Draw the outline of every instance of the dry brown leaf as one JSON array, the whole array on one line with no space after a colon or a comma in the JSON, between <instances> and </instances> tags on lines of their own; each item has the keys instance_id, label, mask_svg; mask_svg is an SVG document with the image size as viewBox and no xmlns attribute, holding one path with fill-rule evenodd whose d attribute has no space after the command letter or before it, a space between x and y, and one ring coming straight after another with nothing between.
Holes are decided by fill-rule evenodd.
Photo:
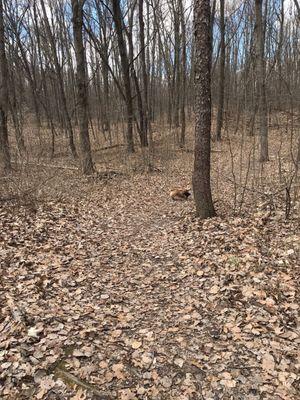
<instances>
[{"instance_id":1,"label":"dry brown leaf","mask_svg":"<svg viewBox=\"0 0 300 400\"><path fill-rule=\"evenodd\" d=\"M184 360L180 358L175 358L174 360L174 364L180 367L181 369L184 364Z\"/></svg>"},{"instance_id":2,"label":"dry brown leaf","mask_svg":"<svg viewBox=\"0 0 300 400\"><path fill-rule=\"evenodd\" d=\"M262 359L262 368L266 371L270 372L274 371L275 367L275 362L274 357L269 353L265 353Z\"/></svg>"},{"instance_id":3,"label":"dry brown leaf","mask_svg":"<svg viewBox=\"0 0 300 400\"><path fill-rule=\"evenodd\" d=\"M85 400L86 398L86 394L82 388L80 388L76 393L74 396L70 397L70 400Z\"/></svg>"},{"instance_id":4,"label":"dry brown leaf","mask_svg":"<svg viewBox=\"0 0 300 400\"><path fill-rule=\"evenodd\" d=\"M125 379L124 370L124 365L120 363L112 365L112 370L116 378L121 380Z\"/></svg>"},{"instance_id":5,"label":"dry brown leaf","mask_svg":"<svg viewBox=\"0 0 300 400\"><path fill-rule=\"evenodd\" d=\"M133 340L131 343L131 347L136 350L137 349L138 349L142 346L142 342L141 342L137 340Z\"/></svg>"},{"instance_id":6,"label":"dry brown leaf","mask_svg":"<svg viewBox=\"0 0 300 400\"><path fill-rule=\"evenodd\" d=\"M160 381L163 387L167 388L167 389L171 387L172 385L172 379L170 377L166 376L167 377L163 377Z\"/></svg>"},{"instance_id":7,"label":"dry brown leaf","mask_svg":"<svg viewBox=\"0 0 300 400\"><path fill-rule=\"evenodd\" d=\"M217 294L219 292L220 288L219 286L215 285L214 286L213 285L209 291L211 294Z\"/></svg>"},{"instance_id":8,"label":"dry brown leaf","mask_svg":"<svg viewBox=\"0 0 300 400\"><path fill-rule=\"evenodd\" d=\"M119 391L119 396L117 396L121 399L119 400L132 400L136 399L134 392L133 392L128 388L129 389L124 389Z\"/></svg>"},{"instance_id":9,"label":"dry brown leaf","mask_svg":"<svg viewBox=\"0 0 300 400\"><path fill-rule=\"evenodd\" d=\"M51 377L45 376L47 377L42 378L39 383L40 390L39 391L36 395L36 397L38 400L43 398L47 392L55 386L55 382Z\"/></svg>"},{"instance_id":10,"label":"dry brown leaf","mask_svg":"<svg viewBox=\"0 0 300 400\"><path fill-rule=\"evenodd\" d=\"M226 387L227 388L232 388L236 387L236 381L235 381L231 379L222 379L221 381L220 379L220 384Z\"/></svg>"}]
</instances>

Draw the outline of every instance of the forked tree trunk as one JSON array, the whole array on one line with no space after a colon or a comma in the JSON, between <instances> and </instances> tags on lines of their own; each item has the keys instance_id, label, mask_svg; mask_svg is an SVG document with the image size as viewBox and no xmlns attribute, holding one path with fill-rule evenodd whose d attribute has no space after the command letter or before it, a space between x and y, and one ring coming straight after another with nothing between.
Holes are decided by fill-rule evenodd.
<instances>
[{"instance_id":1,"label":"forked tree trunk","mask_svg":"<svg viewBox=\"0 0 300 400\"><path fill-rule=\"evenodd\" d=\"M0 0L0 86L0 148L3 167L4 172L7 173L11 171L11 161L9 145L8 137L7 118L8 94L8 72L5 45L4 19L3 16L3 2L4 1Z\"/></svg>"},{"instance_id":2,"label":"forked tree trunk","mask_svg":"<svg viewBox=\"0 0 300 400\"><path fill-rule=\"evenodd\" d=\"M194 5L195 63L195 148L194 161L193 186L197 215L202 219L214 216L215 212L212 198L210 182L210 162L211 140L211 62L212 48L211 37L210 14L210 0L195 0Z\"/></svg>"},{"instance_id":3,"label":"forked tree trunk","mask_svg":"<svg viewBox=\"0 0 300 400\"><path fill-rule=\"evenodd\" d=\"M75 53L77 68L77 77L76 81L77 89L77 106L80 132L79 133L81 152L81 167L83 174L89 175L93 173L94 169L92 159L90 142L88 124L88 96L87 81L86 60L83 42L83 6L86 0L72 0L72 13L73 17L72 20L74 37Z\"/></svg>"}]
</instances>

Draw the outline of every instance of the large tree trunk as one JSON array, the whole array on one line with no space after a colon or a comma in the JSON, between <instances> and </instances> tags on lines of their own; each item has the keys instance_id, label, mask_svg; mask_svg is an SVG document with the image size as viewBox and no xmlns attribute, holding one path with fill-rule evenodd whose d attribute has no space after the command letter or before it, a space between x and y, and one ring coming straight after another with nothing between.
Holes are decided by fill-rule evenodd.
<instances>
[{"instance_id":1,"label":"large tree trunk","mask_svg":"<svg viewBox=\"0 0 300 400\"><path fill-rule=\"evenodd\" d=\"M194 23L195 45L195 144L193 186L197 215L202 219L214 216L215 212L212 198L210 182L210 161L211 139L211 59L212 51L210 17L210 0L195 0L194 7Z\"/></svg>"},{"instance_id":2,"label":"large tree trunk","mask_svg":"<svg viewBox=\"0 0 300 400\"><path fill-rule=\"evenodd\" d=\"M216 127L216 140L219 141L221 140L221 133L223 122L224 99L225 77L225 29L224 6L224 0L220 0L220 71L219 75L218 100L217 124Z\"/></svg>"},{"instance_id":3,"label":"large tree trunk","mask_svg":"<svg viewBox=\"0 0 300 400\"><path fill-rule=\"evenodd\" d=\"M122 72L125 91L126 103L127 125L127 132L126 136L127 140L127 149L129 153L134 153L133 128L133 122L134 118L133 111L133 104L131 84L130 77L130 69L127 52L125 40L123 34L123 19L120 6L120 0L112 0L113 18L115 25L116 30L121 63Z\"/></svg>"},{"instance_id":4,"label":"large tree trunk","mask_svg":"<svg viewBox=\"0 0 300 400\"><path fill-rule=\"evenodd\" d=\"M76 81L77 89L77 105L79 124L80 132L79 139L80 137L81 155L81 166L83 174L91 175L94 171L92 159L88 125L88 98L87 81L86 60L83 42L83 37L82 33L83 27L83 7L85 0L72 0L72 8L73 20L72 18L74 37L75 53L77 68L77 77Z\"/></svg>"},{"instance_id":5,"label":"large tree trunk","mask_svg":"<svg viewBox=\"0 0 300 400\"><path fill-rule=\"evenodd\" d=\"M256 63L257 75L257 89L259 92L259 112L260 134L260 161L264 162L269 160L268 151L268 126L267 115L266 92L266 75L264 55L264 34L262 12L262 4L263 0L255 0L255 15L256 19L255 32Z\"/></svg>"},{"instance_id":6,"label":"large tree trunk","mask_svg":"<svg viewBox=\"0 0 300 400\"><path fill-rule=\"evenodd\" d=\"M11 162L8 137L7 118L8 94L8 73L6 53L5 46L5 34L4 30L3 9L3 2L4 1L0 0L0 86L0 148L2 159L3 169L5 173L10 172L11 168Z\"/></svg>"}]
</instances>

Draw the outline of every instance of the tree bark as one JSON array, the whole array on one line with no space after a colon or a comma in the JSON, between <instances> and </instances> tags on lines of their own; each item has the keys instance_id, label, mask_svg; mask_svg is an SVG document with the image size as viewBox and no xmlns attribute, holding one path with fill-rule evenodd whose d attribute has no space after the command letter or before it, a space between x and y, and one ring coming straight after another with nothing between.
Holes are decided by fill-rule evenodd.
<instances>
[{"instance_id":1,"label":"tree bark","mask_svg":"<svg viewBox=\"0 0 300 400\"><path fill-rule=\"evenodd\" d=\"M297 157L296 159L297 167L299 163L300 165L300 136L299 134L298 141ZM297 10L297 15L299 23L300 21L300 8L298 0L294 0L294 3Z\"/></svg>"},{"instance_id":2,"label":"tree bark","mask_svg":"<svg viewBox=\"0 0 300 400\"><path fill-rule=\"evenodd\" d=\"M218 99L218 108L216 126L216 140L219 141L221 140L221 133L223 122L224 99L225 79L225 28L224 5L224 0L220 0L220 69L219 76Z\"/></svg>"},{"instance_id":3,"label":"tree bark","mask_svg":"<svg viewBox=\"0 0 300 400\"><path fill-rule=\"evenodd\" d=\"M83 6L86 0L72 0L72 20L74 37L75 53L77 68L77 77L76 81L77 89L77 106L80 132L79 133L81 152L81 167L83 174L88 175L92 174L94 170L91 152L88 124L88 96L87 81L86 60L83 42Z\"/></svg>"},{"instance_id":4,"label":"tree bark","mask_svg":"<svg viewBox=\"0 0 300 400\"><path fill-rule=\"evenodd\" d=\"M143 134L145 138L145 142L148 146L148 136L149 118L148 95L148 77L146 65L145 30L144 25L144 0L139 0L139 28L140 50L141 63L142 77L142 92L143 112L144 116L143 120L144 124L143 129Z\"/></svg>"},{"instance_id":5,"label":"tree bark","mask_svg":"<svg viewBox=\"0 0 300 400\"><path fill-rule=\"evenodd\" d=\"M194 161L193 186L196 207L196 213L202 219L214 216L215 212L212 198L210 182L210 162L211 140L211 63L212 49L211 36L210 13L210 0L195 0L194 4L195 66L195 139Z\"/></svg>"},{"instance_id":6,"label":"tree bark","mask_svg":"<svg viewBox=\"0 0 300 400\"><path fill-rule=\"evenodd\" d=\"M174 120L173 118L175 128L179 128L179 122L180 100L180 84L181 86L180 77L181 79L180 73L181 67L180 69L181 49L180 27L180 23L178 5L174 3L173 7L174 29L174 64L173 87L173 94Z\"/></svg>"},{"instance_id":7,"label":"tree bark","mask_svg":"<svg viewBox=\"0 0 300 400\"><path fill-rule=\"evenodd\" d=\"M180 148L183 148L185 144L186 122L185 106L186 100L186 66L187 62L186 47L186 33L185 14L183 4L183 0L179 0L180 14L180 20L182 40L182 50L181 73L181 87L182 87L180 99L181 99L180 115L181 117L181 128L179 144Z\"/></svg>"},{"instance_id":8,"label":"tree bark","mask_svg":"<svg viewBox=\"0 0 300 400\"><path fill-rule=\"evenodd\" d=\"M120 55L122 72L125 92L126 102L127 124L127 149L129 153L134 153L133 128L133 122L134 118L133 111L133 104L131 84L130 77L130 68L129 64L127 51L126 47L126 43L123 34L123 19L120 6L120 0L112 0L113 18L115 25L117 35L118 45Z\"/></svg>"},{"instance_id":9,"label":"tree bark","mask_svg":"<svg viewBox=\"0 0 300 400\"><path fill-rule=\"evenodd\" d=\"M297 10L297 14L299 21L300 19L300 6L298 0L294 0L294 3Z\"/></svg>"},{"instance_id":10,"label":"tree bark","mask_svg":"<svg viewBox=\"0 0 300 400\"><path fill-rule=\"evenodd\" d=\"M3 2L4 1L0 0L0 85L1 83L0 90L0 148L2 159L4 173L7 173L11 171L11 161L9 145L8 137L7 116L7 108L9 103L8 98L8 80L9 76L8 71L6 54L5 43L4 21L3 12Z\"/></svg>"},{"instance_id":11,"label":"tree bark","mask_svg":"<svg viewBox=\"0 0 300 400\"><path fill-rule=\"evenodd\" d=\"M128 19L128 27L126 30L126 34L128 39L129 57L130 71L130 75L134 84L136 92L135 91L135 96L137 100L137 108L139 116L139 124L136 120L137 129L139 134L142 147L148 147L148 140L147 135L145 129L145 114L143 100L140 85L134 64L134 53L133 30L133 26L134 8L133 8Z\"/></svg>"},{"instance_id":12,"label":"tree bark","mask_svg":"<svg viewBox=\"0 0 300 400\"><path fill-rule=\"evenodd\" d=\"M259 113L260 135L260 162L265 162L269 160L268 151L268 127L267 114L266 91L266 74L264 54L264 31L263 27L262 6L263 0L255 0L255 16L256 20L255 27L255 38L256 58L257 80L257 88L259 96Z\"/></svg>"}]
</instances>

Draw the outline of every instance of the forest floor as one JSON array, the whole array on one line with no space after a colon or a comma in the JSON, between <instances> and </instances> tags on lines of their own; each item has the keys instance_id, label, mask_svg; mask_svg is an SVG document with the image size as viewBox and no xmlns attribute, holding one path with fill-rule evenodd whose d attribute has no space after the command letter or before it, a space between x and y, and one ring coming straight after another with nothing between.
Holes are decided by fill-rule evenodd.
<instances>
[{"instance_id":1,"label":"forest floor","mask_svg":"<svg viewBox=\"0 0 300 400\"><path fill-rule=\"evenodd\" d=\"M49 183L44 179L45 192L49 198L33 203L0 202L0 256L1 264L0 287L0 398L7 399L174 399L295 400L300 398L299 321L299 219L293 213L287 221L284 216L284 203L278 202L271 212L253 207L252 193L245 192L245 206L238 215L233 212L234 189L224 177L230 176L228 153L222 155L217 149L213 156L221 163L213 172L215 182L218 172L217 217L203 222L195 218L193 201L172 202L168 196L169 189L190 184L192 153L179 152L161 164L152 174L139 172L102 178L81 178L72 170L57 170ZM270 161L265 177L270 178L275 167Z\"/></svg>"}]
</instances>

